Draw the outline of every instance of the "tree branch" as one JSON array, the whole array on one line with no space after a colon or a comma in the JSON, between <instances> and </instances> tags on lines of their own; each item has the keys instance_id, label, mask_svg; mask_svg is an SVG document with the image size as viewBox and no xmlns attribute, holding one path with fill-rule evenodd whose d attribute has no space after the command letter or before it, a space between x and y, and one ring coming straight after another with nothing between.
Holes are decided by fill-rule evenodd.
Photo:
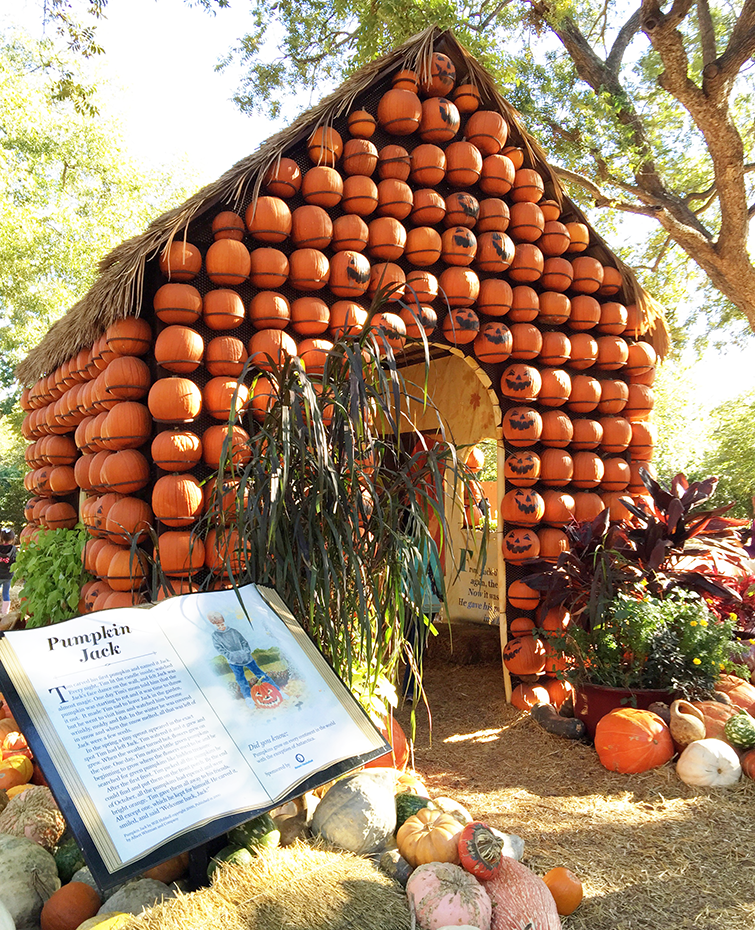
<instances>
[{"instance_id":1,"label":"tree branch","mask_svg":"<svg viewBox=\"0 0 755 930\"><path fill-rule=\"evenodd\" d=\"M510 4L513 0L503 0L494 6L491 12L486 15L483 20L483 12L489 4L484 2L479 12L472 15L480 19L479 25L472 25L471 21L468 24L473 31L481 32L485 32L500 14L506 6Z\"/></svg>"},{"instance_id":2,"label":"tree branch","mask_svg":"<svg viewBox=\"0 0 755 930\"><path fill-rule=\"evenodd\" d=\"M596 207L609 207L626 212L657 218L657 214L663 209L662 204L648 203L633 204L622 202L608 196L592 181L584 176L565 168L553 166L553 170L559 178L577 185L592 196ZM633 191L637 193L638 199L642 198L642 192L635 188Z\"/></svg>"},{"instance_id":3,"label":"tree branch","mask_svg":"<svg viewBox=\"0 0 755 930\"><path fill-rule=\"evenodd\" d=\"M660 58L665 69L658 79L661 86L687 110L704 138L713 164L714 180L720 206L721 224L716 247L722 254L740 250L745 254L749 227L744 176L744 147L742 139L729 113L729 87L723 82L716 87L708 80L703 91L690 79L688 72L688 59L683 36L671 15L665 18L658 8L658 0L643 0L643 28ZM745 0L745 5L750 5L755 13L755 0Z\"/></svg>"},{"instance_id":4,"label":"tree branch","mask_svg":"<svg viewBox=\"0 0 755 930\"><path fill-rule=\"evenodd\" d=\"M704 74L704 90L710 85L714 87L720 84L727 84L734 79L743 65L755 52L755 0L745 0L742 9L732 30L727 47L721 56L706 68Z\"/></svg>"},{"instance_id":5,"label":"tree branch","mask_svg":"<svg viewBox=\"0 0 755 930\"><path fill-rule=\"evenodd\" d=\"M606 68L610 71L617 74L621 65L625 51L632 40L639 30L640 26L640 22L641 10L638 8L621 28L617 36L606 60Z\"/></svg>"},{"instance_id":6,"label":"tree branch","mask_svg":"<svg viewBox=\"0 0 755 930\"><path fill-rule=\"evenodd\" d=\"M703 63L704 68L715 61L717 56L715 31L708 0L697 0L697 14Z\"/></svg>"}]
</instances>

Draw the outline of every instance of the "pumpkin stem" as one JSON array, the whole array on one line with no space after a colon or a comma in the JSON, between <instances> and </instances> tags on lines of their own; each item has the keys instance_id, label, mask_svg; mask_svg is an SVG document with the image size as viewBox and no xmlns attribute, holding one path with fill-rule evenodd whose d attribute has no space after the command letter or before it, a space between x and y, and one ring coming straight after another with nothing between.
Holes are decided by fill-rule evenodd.
<instances>
[{"instance_id":1,"label":"pumpkin stem","mask_svg":"<svg viewBox=\"0 0 755 930\"><path fill-rule=\"evenodd\" d=\"M473 840L475 848L481 859L489 865L493 866L500 860L504 844L503 839L499 838L488 827L484 827L475 830Z\"/></svg>"}]
</instances>

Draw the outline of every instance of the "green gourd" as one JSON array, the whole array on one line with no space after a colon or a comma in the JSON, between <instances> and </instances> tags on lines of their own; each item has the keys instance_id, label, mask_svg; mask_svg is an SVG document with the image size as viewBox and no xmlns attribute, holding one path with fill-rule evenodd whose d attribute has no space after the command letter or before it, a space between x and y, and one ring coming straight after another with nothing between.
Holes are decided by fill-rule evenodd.
<instances>
[{"instance_id":1,"label":"green gourd","mask_svg":"<svg viewBox=\"0 0 755 930\"><path fill-rule=\"evenodd\" d=\"M213 874L224 863L240 866L248 866L254 863L256 856L249 849L232 845L228 845L224 847L212 857L207 867L207 876L210 880Z\"/></svg>"},{"instance_id":2,"label":"green gourd","mask_svg":"<svg viewBox=\"0 0 755 930\"><path fill-rule=\"evenodd\" d=\"M261 848L273 848L278 846L280 842L280 833L273 819L269 814L265 813L230 830L227 835L230 844L236 846L245 848L255 853Z\"/></svg>"},{"instance_id":3,"label":"green gourd","mask_svg":"<svg viewBox=\"0 0 755 930\"><path fill-rule=\"evenodd\" d=\"M398 830L409 817L415 814L420 810L427 807L434 809L435 805L428 798L420 796L412 792L402 792L397 794L395 799L396 807L396 830Z\"/></svg>"},{"instance_id":4,"label":"green gourd","mask_svg":"<svg viewBox=\"0 0 755 930\"><path fill-rule=\"evenodd\" d=\"M724 731L726 738L731 745L739 749L748 750L755 747L755 720L747 711L743 710L727 720L724 727Z\"/></svg>"},{"instance_id":5,"label":"green gourd","mask_svg":"<svg viewBox=\"0 0 755 930\"><path fill-rule=\"evenodd\" d=\"M86 865L81 850L73 836L69 836L64 839L53 853L61 882L66 883L70 882L75 873Z\"/></svg>"}]
</instances>

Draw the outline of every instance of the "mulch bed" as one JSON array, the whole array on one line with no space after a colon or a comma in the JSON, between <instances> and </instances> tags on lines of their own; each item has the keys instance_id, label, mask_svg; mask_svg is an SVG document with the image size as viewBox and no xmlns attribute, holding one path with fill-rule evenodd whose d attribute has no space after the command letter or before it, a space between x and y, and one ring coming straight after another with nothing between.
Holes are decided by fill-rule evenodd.
<instances>
[{"instance_id":1,"label":"mulch bed","mask_svg":"<svg viewBox=\"0 0 755 930\"><path fill-rule=\"evenodd\" d=\"M564 923L565 930L716 930L726 927L755 928L755 781L745 778L732 788L703 790L688 787L676 776L674 763L640 775L619 775L603 769L590 743L574 742L546 733L526 715L505 703L496 629L481 628L466 635L456 633L453 651L443 634L430 650L426 661L425 682L432 719L432 734L424 707L416 710L415 767L424 777L432 795L448 795L463 803L475 817L525 839L524 863L540 875L556 865L567 866L581 878L586 893L582 904ZM397 717L408 733L411 725L409 709L404 707Z\"/></svg>"}]
</instances>

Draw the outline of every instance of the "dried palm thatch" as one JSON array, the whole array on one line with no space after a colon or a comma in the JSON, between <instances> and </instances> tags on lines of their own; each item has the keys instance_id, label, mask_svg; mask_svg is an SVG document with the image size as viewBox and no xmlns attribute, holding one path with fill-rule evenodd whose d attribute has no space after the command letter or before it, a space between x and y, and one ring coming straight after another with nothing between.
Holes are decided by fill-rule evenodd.
<instances>
[{"instance_id":1,"label":"dried palm thatch","mask_svg":"<svg viewBox=\"0 0 755 930\"><path fill-rule=\"evenodd\" d=\"M121 930L205 930L210 927L222 927L226 930L280 930L354 930L408 930L411 924L409 909L403 889L368 860L343 851L332 851L300 843L293 846L276 850L259 857L252 866L225 865L214 874L212 887L168 900L129 920Z\"/></svg>"},{"instance_id":2,"label":"dried palm thatch","mask_svg":"<svg viewBox=\"0 0 755 930\"><path fill-rule=\"evenodd\" d=\"M463 48L451 32L432 26L415 36L398 48L363 67L323 101L299 116L290 126L264 142L257 151L237 163L214 182L206 186L180 206L155 219L143 234L125 241L100 262L100 275L86 295L52 326L42 341L17 368L17 378L26 385L52 370L84 348L89 347L115 320L140 314L146 263L178 238L187 238L190 222L221 202L229 209L239 210L242 204L257 198L266 172L280 160L286 150L309 137L318 127L332 124L335 119L349 112L357 98L375 83L401 67L417 71L421 78L429 75L433 50L442 51L453 59L459 80L477 86L484 106L498 111L507 119L512 143L523 148L544 179L546 195L560 204L565 215L587 224L584 213L564 195L559 179L538 142L526 132L519 113L504 99L489 73ZM643 331L661 357L669 350L669 336L660 306L642 289L631 269L613 254L605 242L591 229L594 257L619 269L628 302L638 304Z\"/></svg>"}]
</instances>

